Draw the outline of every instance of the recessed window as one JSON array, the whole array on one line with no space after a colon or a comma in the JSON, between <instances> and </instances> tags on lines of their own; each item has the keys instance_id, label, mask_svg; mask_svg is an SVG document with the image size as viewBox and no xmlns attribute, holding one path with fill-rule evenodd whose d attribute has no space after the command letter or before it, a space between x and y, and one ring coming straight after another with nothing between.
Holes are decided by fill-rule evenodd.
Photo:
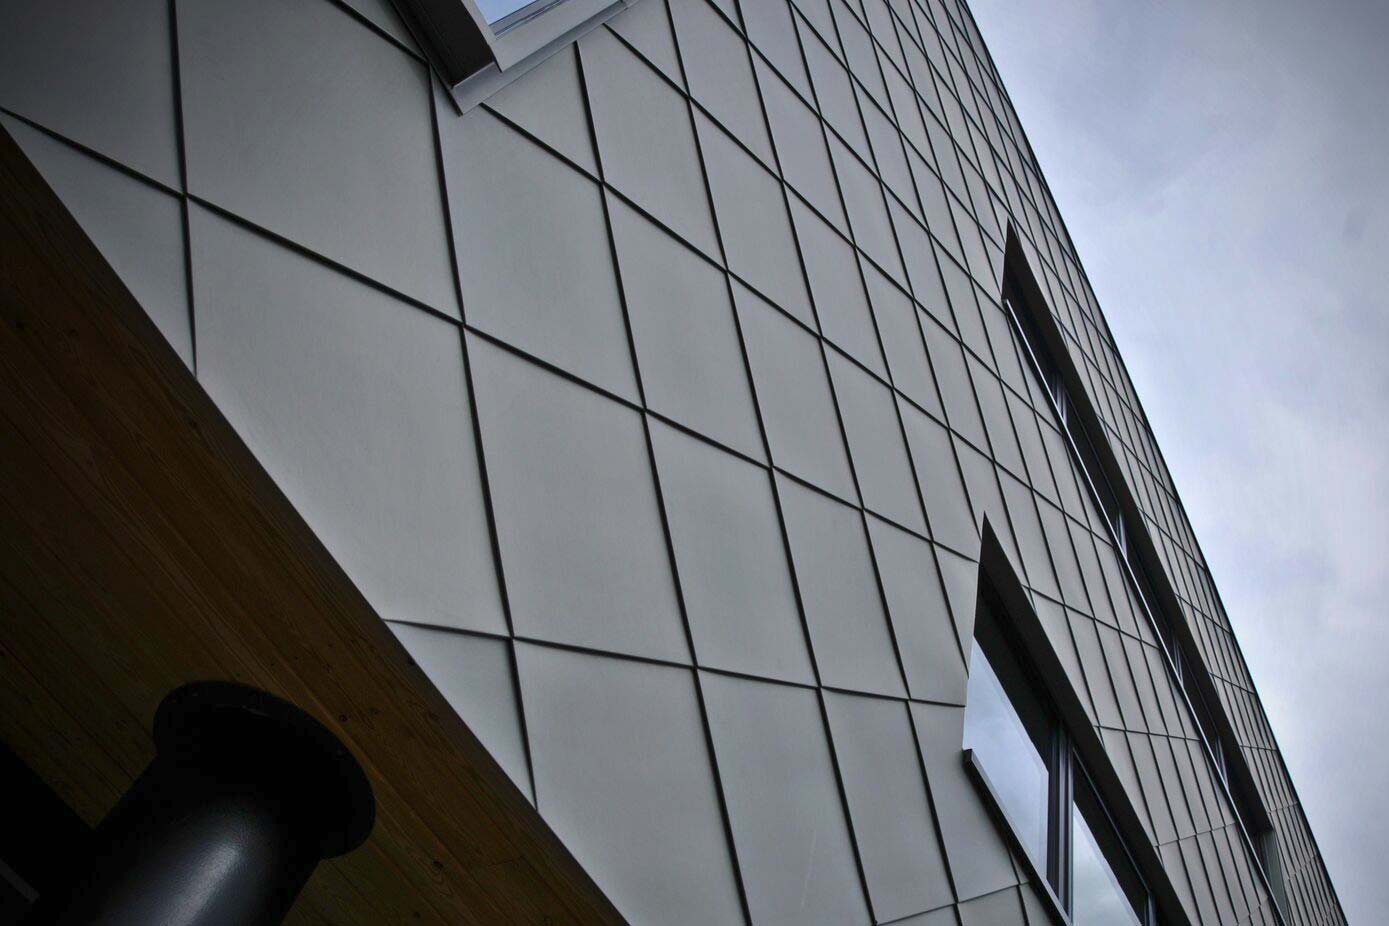
<instances>
[{"instance_id":1,"label":"recessed window","mask_svg":"<svg viewBox=\"0 0 1389 926\"><path fill-rule=\"evenodd\" d=\"M1022 286L1010 275L1004 284L1004 301L1020 343L1056 412L1057 424L1068 440L1075 462L1111 530L1115 546L1128 567L1125 571L1167 652L1177 685L1185 695L1216 772L1235 807L1235 812L1274 896L1286 909L1286 891L1271 821L1262 812L1248 776L1232 776L1232 764L1239 756L1238 748L1227 746L1192 667L1202 665L1198 658L1188 657L1174 625L1174 617L1163 609L1144 557L1128 542L1132 538L1120 506L1120 494L1108 478L1100 456L1101 441L1092 438L1076 401L1065 384L1058 358L1050 352L1038 321L1046 312L1021 295ZM999 785L1000 801L1007 801L1007 775L1015 775L1010 770ZM1075 843L1076 865L1081 861L1082 844ZM975 681L971 674L970 691L974 693ZM1021 824L1028 833L1030 822ZM1092 922L1111 922L1103 918Z\"/></svg>"},{"instance_id":2,"label":"recessed window","mask_svg":"<svg viewBox=\"0 0 1389 926\"><path fill-rule=\"evenodd\" d=\"M1076 783L1071 815L1073 854L1070 919L1074 926L1144 926L1140 912L1146 908L1146 891L1102 804L1083 773Z\"/></svg>"},{"instance_id":3,"label":"recessed window","mask_svg":"<svg viewBox=\"0 0 1389 926\"><path fill-rule=\"evenodd\" d=\"M1265 830L1255 838L1259 859L1274 892L1276 902L1284 913L1289 910L1289 902L1279 849L1279 843L1276 831L1270 828Z\"/></svg>"},{"instance_id":4,"label":"recessed window","mask_svg":"<svg viewBox=\"0 0 1389 926\"><path fill-rule=\"evenodd\" d=\"M477 0L479 9L489 24L494 24L512 14L532 5L528 0Z\"/></svg>"},{"instance_id":5,"label":"recessed window","mask_svg":"<svg viewBox=\"0 0 1389 926\"><path fill-rule=\"evenodd\" d=\"M525 71L559 43L572 40L624 6L623 0L395 0L396 7L421 43L434 70L451 91L461 108L467 109Z\"/></svg>"},{"instance_id":6,"label":"recessed window","mask_svg":"<svg viewBox=\"0 0 1389 926\"><path fill-rule=\"evenodd\" d=\"M1065 726L1006 631L995 604L987 604L977 614L974 646L971 653L963 742L979 782L1039 879L1044 879L1053 900L1074 926L1149 926L1156 921L1152 898L1089 776Z\"/></svg>"},{"instance_id":7,"label":"recessed window","mask_svg":"<svg viewBox=\"0 0 1389 926\"><path fill-rule=\"evenodd\" d=\"M1064 353L1053 353L1049 345L1062 344L1062 336L1054 331L1049 339L1041 328L1051 320L1048 312L1025 295L1027 290L1014 269L1005 276L1003 300L1026 358L1054 408L1058 426L1066 438L1075 463L1111 530L1111 535L1139 599L1169 657L1174 678L1191 709L1217 775L1232 802L1242 828L1270 888L1282 906L1286 892L1278 859L1267 848L1273 836L1272 822L1260 804L1252 777L1239 761L1239 750L1221 734L1216 713L1204 695L1198 670L1203 664L1199 657L1190 656L1176 632L1177 613L1169 614L1157 592L1144 555L1136 543L1143 535L1130 530L1119 499L1128 498L1130 509L1135 503L1107 478L1106 471L1118 471L1119 465L1101 429L1089 430L1084 421L1098 419L1082 388L1071 394L1060 364ZM1068 378L1074 383L1079 375L1072 370Z\"/></svg>"},{"instance_id":8,"label":"recessed window","mask_svg":"<svg viewBox=\"0 0 1389 926\"><path fill-rule=\"evenodd\" d=\"M547 10L564 0L476 0L480 12L496 32L502 32L508 27Z\"/></svg>"},{"instance_id":9,"label":"recessed window","mask_svg":"<svg viewBox=\"0 0 1389 926\"><path fill-rule=\"evenodd\" d=\"M1049 763L1051 723L1041 710L1037 700L1026 695L1026 685L1019 668L998 641L976 641L970 659L963 746L974 751L984 765L1027 850L1040 862L1047 858ZM992 660L984 651L992 651Z\"/></svg>"}]
</instances>

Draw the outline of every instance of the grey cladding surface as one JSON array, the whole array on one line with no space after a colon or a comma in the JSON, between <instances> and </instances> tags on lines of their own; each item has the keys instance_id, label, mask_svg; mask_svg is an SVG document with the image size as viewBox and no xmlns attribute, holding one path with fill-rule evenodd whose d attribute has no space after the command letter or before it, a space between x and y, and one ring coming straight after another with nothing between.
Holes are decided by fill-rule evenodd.
<instances>
[{"instance_id":1,"label":"grey cladding surface","mask_svg":"<svg viewBox=\"0 0 1389 926\"><path fill-rule=\"evenodd\" d=\"M849 145L866 157L867 145L849 75L822 39L814 30L807 29L802 19L799 30L814 89L814 94L824 119L839 137L847 140ZM801 5L803 10L809 7L827 9L823 4ZM833 35L833 24L828 24L827 34Z\"/></svg>"},{"instance_id":2,"label":"grey cladding surface","mask_svg":"<svg viewBox=\"0 0 1389 926\"><path fill-rule=\"evenodd\" d=\"M836 791L836 780L816 693L810 690L705 674L700 676L710 716L710 723L753 922L770 926L867 924L869 916L855 866L848 828Z\"/></svg>"},{"instance_id":3,"label":"grey cladding surface","mask_svg":"<svg viewBox=\"0 0 1389 926\"><path fill-rule=\"evenodd\" d=\"M813 677L768 471L663 425L654 424L652 437L697 658L703 666L809 684Z\"/></svg>"},{"instance_id":4,"label":"grey cladding surface","mask_svg":"<svg viewBox=\"0 0 1389 926\"><path fill-rule=\"evenodd\" d=\"M867 508L919 533L925 534L926 528L893 391L836 353L829 352L828 360L854 464Z\"/></svg>"},{"instance_id":5,"label":"grey cladding surface","mask_svg":"<svg viewBox=\"0 0 1389 926\"><path fill-rule=\"evenodd\" d=\"M793 200L791 210L800 245L806 259L806 270L822 333L829 340L880 376L886 375L883 360L854 250L849 242L797 200Z\"/></svg>"},{"instance_id":6,"label":"grey cladding surface","mask_svg":"<svg viewBox=\"0 0 1389 926\"><path fill-rule=\"evenodd\" d=\"M620 911L633 923L704 924L742 921L733 867L723 826L692 671L517 644L535 767L537 802L562 840L603 886Z\"/></svg>"},{"instance_id":7,"label":"grey cladding surface","mask_svg":"<svg viewBox=\"0 0 1389 926\"><path fill-rule=\"evenodd\" d=\"M922 328L949 425L978 448L987 448L987 443L977 403L968 375L966 364L960 343L933 318L928 316L922 320Z\"/></svg>"},{"instance_id":8,"label":"grey cladding surface","mask_svg":"<svg viewBox=\"0 0 1389 926\"><path fill-rule=\"evenodd\" d=\"M905 693L868 546L862 516L857 510L780 476L777 481L795 566L806 607L806 617L823 684L846 689L899 696Z\"/></svg>"},{"instance_id":9,"label":"grey cladding surface","mask_svg":"<svg viewBox=\"0 0 1389 926\"><path fill-rule=\"evenodd\" d=\"M782 75L758 62L759 83L776 148L782 174L789 186L839 229L846 230L847 224L825 141L823 126L812 107L793 91ZM766 8L775 8L775 4L767 4Z\"/></svg>"},{"instance_id":10,"label":"grey cladding surface","mask_svg":"<svg viewBox=\"0 0 1389 926\"><path fill-rule=\"evenodd\" d=\"M608 198L623 287L648 406L686 426L748 455L761 457L764 453L726 274L615 197Z\"/></svg>"},{"instance_id":11,"label":"grey cladding surface","mask_svg":"<svg viewBox=\"0 0 1389 926\"><path fill-rule=\"evenodd\" d=\"M706 183L699 162L688 102L610 33L600 31L589 35L579 46L593 117L593 124L605 177L611 185L707 254L718 254Z\"/></svg>"},{"instance_id":12,"label":"grey cladding surface","mask_svg":"<svg viewBox=\"0 0 1389 926\"><path fill-rule=\"evenodd\" d=\"M390 0L345 0L346 4L397 41L414 51L419 51L416 43Z\"/></svg>"},{"instance_id":13,"label":"grey cladding surface","mask_svg":"<svg viewBox=\"0 0 1389 926\"><path fill-rule=\"evenodd\" d=\"M960 911L961 920L964 926L990 926L997 923L1016 922L1021 914L1021 898L1017 890L1006 890L973 900L961 906Z\"/></svg>"},{"instance_id":14,"label":"grey cladding surface","mask_svg":"<svg viewBox=\"0 0 1389 926\"><path fill-rule=\"evenodd\" d=\"M965 670L944 590L930 544L912 534L871 516L868 520L870 537L910 693L914 698L953 703L964 703Z\"/></svg>"},{"instance_id":15,"label":"grey cladding surface","mask_svg":"<svg viewBox=\"0 0 1389 926\"><path fill-rule=\"evenodd\" d=\"M640 414L471 336L469 343L482 434L513 621L519 635L644 656L688 662L689 655L679 613Z\"/></svg>"},{"instance_id":16,"label":"grey cladding surface","mask_svg":"<svg viewBox=\"0 0 1389 926\"><path fill-rule=\"evenodd\" d=\"M742 11L745 26L752 45L771 62L772 67L805 98L811 98L811 90L800 49L790 5L785 3L747 3ZM764 84L763 93L768 92Z\"/></svg>"},{"instance_id":17,"label":"grey cladding surface","mask_svg":"<svg viewBox=\"0 0 1389 926\"><path fill-rule=\"evenodd\" d=\"M963 729L963 708L913 703L910 708L940 821L940 828L956 890L961 898L978 897L1018 883L1008 847L994 835L995 825L966 776L959 752Z\"/></svg>"},{"instance_id":18,"label":"grey cladding surface","mask_svg":"<svg viewBox=\"0 0 1389 926\"><path fill-rule=\"evenodd\" d=\"M943 414L916 316L916 310L909 297L873 266L865 265L867 290L879 330L893 386L916 405L943 421Z\"/></svg>"},{"instance_id":19,"label":"grey cladding surface","mask_svg":"<svg viewBox=\"0 0 1389 926\"><path fill-rule=\"evenodd\" d=\"M774 175L738 146L730 136L701 115L696 115L696 121L719 225L730 268L779 307L808 323L811 317L804 277L793 236L782 186Z\"/></svg>"},{"instance_id":20,"label":"grey cladding surface","mask_svg":"<svg viewBox=\"0 0 1389 926\"><path fill-rule=\"evenodd\" d=\"M609 22L612 32L625 40L646 60L670 80L678 85L682 83L680 65L667 5L660 3L646 3L632 6L624 15Z\"/></svg>"},{"instance_id":21,"label":"grey cladding surface","mask_svg":"<svg viewBox=\"0 0 1389 926\"><path fill-rule=\"evenodd\" d=\"M510 83L487 100L487 106L542 141L591 174L597 174L597 166L575 48L568 47L546 60L526 79Z\"/></svg>"},{"instance_id":22,"label":"grey cladding surface","mask_svg":"<svg viewBox=\"0 0 1389 926\"><path fill-rule=\"evenodd\" d=\"M707 0L672 0L671 9L681 46L692 97L711 112L718 121L729 128L760 160L769 165L773 162L766 124L759 101L747 44Z\"/></svg>"},{"instance_id":23,"label":"grey cladding surface","mask_svg":"<svg viewBox=\"0 0 1389 926\"><path fill-rule=\"evenodd\" d=\"M972 552L978 545L978 535L952 447L949 433L941 424L914 408L903 405L900 410L934 539L959 552Z\"/></svg>"},{"instance_id":24,"label":"grey cladding surface","mask_svg":"<svg viewBox=\"0 0 1389 926\"><path fill-rule=\"evenodd\" d=\"M867 166L836 140L832 140L830 146L831 153L843 190L851 228L857 244L891 277L901 283L906 282L888 213L882 187Z\"/></svg>"},{"instance_id":25,"label":"grey cladding surface","mask_svg":"<svg viewBox=\"0 0 1389 926\"><path fill-rule=\"evenodd\" d=\"M874 914L878 921L894 920L949 904L953 898L941 853L922 768L906 707L900 702L852 695L826 694L826 707L848 798L848 804L863 863Z\"/></svg>"},{"instance_id":26,"label":"grey cladding surface","mask_svg":"<svg viewBox=\"0 0 1389 926\"><path fill-rule=\"evenodd\" d=\"M485 516L458 329L196 206L191 227L193 277L197 291L198 378L301 513L383 617L494 632L505 630Z\"/></svg>"},{"instance_id":27,"label":"grey cladding surface","mask_svg":"<svg viewBox=\"0 0 1389 926\"><path fill-rule=\"evenodd\" d=\"M454 213L464 305L469 323L540 358L625 397L635 399L636 389L612 255L606 236L574 233L574 229L599 227L604 223L602 193L597 183L531 143L481 107L444 127L443 140Z\"/></svg>"},{"instance_id":28,"label":"grey cladding surface","mask_svg":"<svg viewBox=\"0 0 1389 926\"><path fill-rule=\"evenodd\" d=\"M855 497L850 468L818 339L746 289L737 284L735 298L773 459L777 465L846 499Z\"/></svg>"},{"instance_id":29,"label":"grey cladding surface","mask_svg":"<svg viewBox=\"0 0 1389 926\"><path fill-rule=\"evenodd\" d=\"M190 191L310 250L368 276L442 312L457 314L436 156L427 140L432 117L428 72L422 63L327 3L290 0L250 0L232 5L214 0L182 0L178 20L185 140ZM305 46L323 49L321 54L304 55Z\"/></svg>"},{"instance_id":30,"label":"grey cladding surface","mask_svg":"<svg viewBox=\"0 0 1389 926\"><path fill-rule=\"evenodd\" d=\"M895 198L905 203L913 213L917 212L913 181L900 134L888 115L880 108L881 104L871 101L864 101L861 108L872 146L874 159L884 184Z\"/></svg>"},{"instance_id":31,"label":"grey cladding surface","mask_svg":"<svg viewBox=\"0 0 1389 926\"><path fill-rule=\"evenodd\" d=\"M72 0L60 4L42 0L9 0L0 6L0 105L170 187L179 187L178 145L173 80L170 4L164 0L135 0L122 4L117 16L103 0Z\"/></svg>"}]
</instances>

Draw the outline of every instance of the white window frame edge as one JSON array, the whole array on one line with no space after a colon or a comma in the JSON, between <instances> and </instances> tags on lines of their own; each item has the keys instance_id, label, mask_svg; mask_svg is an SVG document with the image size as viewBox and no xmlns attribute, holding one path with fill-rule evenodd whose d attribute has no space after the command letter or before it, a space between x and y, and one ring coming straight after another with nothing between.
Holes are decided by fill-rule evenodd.
<instances>
[{"instance_id":1,"label":"white window frame edge","mask_svg":"<svg viewBox=\"0 0 1389 926\"><path fill-rule=\"evenodd\" d=\"M498 32L487 22L475 0L442 0L450 18L448 26L452 32L466 31L479 41L479 50L484 46L491 61L455 83L438 57L445 39L441 34L445 29L432 27L414 0L393 0L416 41L425 51L432 70L447 91L460 116L611 18L641 0L557 0Z\"/></svg>"}]
</instances>

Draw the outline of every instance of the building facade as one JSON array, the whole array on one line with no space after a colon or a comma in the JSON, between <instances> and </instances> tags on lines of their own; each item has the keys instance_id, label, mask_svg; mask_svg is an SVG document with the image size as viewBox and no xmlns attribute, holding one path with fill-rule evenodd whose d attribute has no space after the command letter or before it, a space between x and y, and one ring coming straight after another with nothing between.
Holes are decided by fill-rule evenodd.
<instances>
[{"instance_id":1,"label":"building facade","mask_svg":"<svg viewBox=\"0 0 1389 926\"><path fill-rule=\"evenodd\" d=\"M0 124L29 158L285 496L543 822L627 921L636 924L1344 923L1339 904L1210 573L1106 322L969 10L956 0L656 0L480 10L495 60L453 88L447 46L415 5L372 0L11 0L0 5ZM508 25L539 33L524 47L504 47Z\"/></svg>"}]
</instances>

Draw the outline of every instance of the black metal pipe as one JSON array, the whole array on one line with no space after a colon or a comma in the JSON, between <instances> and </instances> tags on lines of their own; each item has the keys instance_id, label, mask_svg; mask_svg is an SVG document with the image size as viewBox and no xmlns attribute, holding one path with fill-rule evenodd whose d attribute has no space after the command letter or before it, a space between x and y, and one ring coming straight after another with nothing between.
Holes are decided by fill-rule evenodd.
<instances>
[{"instance_id":1,"label":"black metal pipe","mask_svg":"<svg viewBox=\"0 0 1389 926\"><path fill-rule=\"evenodd\" d=\"M340 741L303 711L266 693L231 683L199 682L175 690L160 705L153 725L157 756L94 833L92 853L68 890L41 896L25 923L37 926L269 926L280 923L320 860L350 851L367 838L374 819L374 800L365 774Z\"/></svg>"}]
</instances>

